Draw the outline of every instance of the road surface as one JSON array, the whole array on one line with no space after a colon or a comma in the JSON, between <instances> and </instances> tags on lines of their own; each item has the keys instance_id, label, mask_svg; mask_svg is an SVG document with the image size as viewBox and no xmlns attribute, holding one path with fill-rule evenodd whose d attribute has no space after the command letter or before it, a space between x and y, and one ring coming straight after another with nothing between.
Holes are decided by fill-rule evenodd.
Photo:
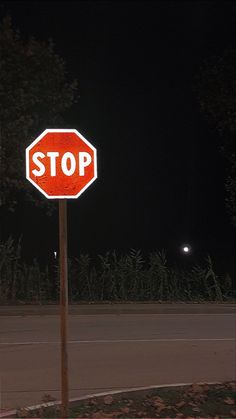
<instances>
[{"instance_id":1,"label":"road surface","mask_svg":"<svg viewBox=\"0 0 236 419\"><path fill-rule=\"evenodd\" d=\"M69 352L70 398L115 389L122 389L162 384L200 382L211 382L235 379L236 340L235 327L235 308L231 305L155 305L82 306L70 308L69 321ZM60 400L60 321L57 307L26 308L12 307L0 307L0 394L1 408L15 408L40 403L44 394L48 394Z\"/></svg>"}]
</instances>

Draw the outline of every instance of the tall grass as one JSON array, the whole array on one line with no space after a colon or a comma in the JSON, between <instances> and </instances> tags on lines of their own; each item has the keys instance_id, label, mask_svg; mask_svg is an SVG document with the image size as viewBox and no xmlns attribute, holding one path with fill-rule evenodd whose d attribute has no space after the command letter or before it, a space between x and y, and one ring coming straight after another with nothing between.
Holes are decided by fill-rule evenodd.
<instances>
[{"instance_id":1,"label":"tall grass","mask_svg":"<svg viewBox=\"0 0 236 419\"><path fill-rule=\"evenodd\" d=\"M21 238L16 243L11 236L6 242L0 242L0 302L7 302L25 301L30 302L40 302L51 297L50 294L50 285L48 267L46 266L42 271L36 259L34 259L32 264L27 264L22 260L21 253Z\"/></svg>"},{"instance_id":2,"label":"tall grass","mask_svg":"<svg viewBox=\"0 0 236 419\"><path fill-rule=\"evenodd\" d=\"M89 255L80 255L76 258L68 259L69 297L70 302L83 301L222 301L236 297L232 279L229 274L221 275L215 272L214 264L209 254L202 262L187 269L182 267L173 267L169 265L165 250L152 252L145 260L140 250L131 249L128 254L119 254L115 251L100 255L93 261ZM21 251L21 239L16 242L11 237L5 242L0 243L0 302L28 302L43 303L49 301L59 302L59 268L56 260L53 266L41 268L35 258L31 264L27 264L22 260Z\"/></svg>"}]
</instances>

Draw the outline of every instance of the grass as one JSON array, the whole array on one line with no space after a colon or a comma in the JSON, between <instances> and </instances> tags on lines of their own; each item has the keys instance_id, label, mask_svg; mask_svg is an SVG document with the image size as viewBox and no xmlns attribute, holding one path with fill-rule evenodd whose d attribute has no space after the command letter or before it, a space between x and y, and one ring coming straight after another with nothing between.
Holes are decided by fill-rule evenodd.
<instances>
[{"instance_id":1,"label":"grass","mask_svg":"<svg viewBox=\"0 0 236 419\"><path fill-rule=\"evenodd\" d=\"M141 418L179 418L218 419L223 418L227 419L236 417L236 406L235 402L236 392L236 381L216 384L194 384L187 386L167 387L149 390L143 390L92 398L83 401L79 401L76 406L70 408L69 418L89 418L93 419L112 418L122 419ZM30 418L60 418L60 408L58 407L45 408L38 411L31 412L24 410L19 411L17 417L21 418L25 417Z\"/></svg>"},{"instance_id":2,"label":"grass","mask_svg":"<svg viewBox=\"0 0 236 419\"><path fill-rule=\"evenodd\" d=\"M119 254L115 251L100 255L92 260L89 255L80 255L68 261L68 272L69 300L71 304L80 301L112 302L141 301L157 301L161 302L168 301L198 302L211 301L221 302L231 300L236 297L233 280L227 272L223 274L217 272L212 259L209 255L199 263L192 266L188 263L188 267L178 266L172 266L168 261L165 250L151 252L145 259L140 250L131 249L128 254ZM38 303L42 304L49 301L59 302L59 275L58 260L55 260L51 266L40 266L36 258L31 264L23 262L21 255L21 240L15 242L11 237L5 242L0 242L0 303L23 302Z\"/></svg>"}]
</instances>

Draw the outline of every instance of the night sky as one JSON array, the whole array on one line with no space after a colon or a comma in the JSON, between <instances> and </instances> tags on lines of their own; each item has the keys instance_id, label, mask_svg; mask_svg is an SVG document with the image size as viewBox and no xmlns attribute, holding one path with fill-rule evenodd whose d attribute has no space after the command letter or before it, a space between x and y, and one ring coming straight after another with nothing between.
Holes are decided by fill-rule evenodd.
<instances>
[{"instance_id":1,"label":"night sky","mask_svg":"<svg viewBox=\"0 0 236 419\"><path fill-rule=\"evenodd\" d=\"M209 253L219 259L233 260L233 231L225 210L224 199L224 161L219 152L219 137L200 112L195 93L196 81L202 60L235 44L236 12L235 2L194 1L145 1L115 2L111 1L33 2L2 2L1 17L8 13L12 16L13 25L25 36L33 35L40 40L54 39L56 52L65 59L69 78L78 80L79 101L66 115L66 126L78 129L98 150L98 180L77 199L68 203L69 220L69 256L77 256L81 252L97 254L114 249L125 253L129 248L141 249L146 253L152 250L165 248L170 258L178 257L180 244L187 242L193 246L193 258ZM25 250L32 256L42 257L58 248L57 214L47 220L44 213L22 208L10 221L16 233L23 233Z\"/></svg>"}]
</instances>

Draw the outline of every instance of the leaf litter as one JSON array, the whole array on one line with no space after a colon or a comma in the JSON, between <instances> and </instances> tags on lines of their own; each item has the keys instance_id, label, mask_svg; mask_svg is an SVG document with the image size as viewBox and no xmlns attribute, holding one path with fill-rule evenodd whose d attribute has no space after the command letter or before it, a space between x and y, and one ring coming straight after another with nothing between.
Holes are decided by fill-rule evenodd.
<instances>
[{"instance_id":1,"label":"leaf litter","mask_svg":"<svg viewBox=\"0 0 236 419\"><path fill-rule=\"evenodd\" d=\"M70 409L69 417L77 419L103 419L107 418L128 419L142 418L149 419L157 418L162 419L223 419L236 418L236 382L231 381L217 384L201 384L195 383L187 386L165 387L148 390L143 390L103 396L79 401L77 405ZM58 407L42 410L40 410L40 418L60 418L60 411ZM33 417L38 418L39 412L27 412L23 409L18 412L18 418Z\"/></svg>"}]
</instances>

